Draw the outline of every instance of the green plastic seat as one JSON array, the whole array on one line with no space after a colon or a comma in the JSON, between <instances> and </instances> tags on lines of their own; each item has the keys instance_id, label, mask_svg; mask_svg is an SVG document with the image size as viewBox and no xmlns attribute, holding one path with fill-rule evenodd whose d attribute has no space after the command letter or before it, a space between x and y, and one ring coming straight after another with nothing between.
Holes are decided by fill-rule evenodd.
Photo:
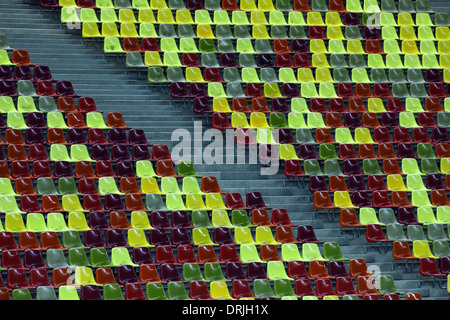
<instances>
[{"instance_id":1,"label":"green plastic seat","mask_svg":"<svg viewBox=\"0 0 450 320\"><path fill-rule=\"evenodd\" d=\"M424 191L430 190L426 188L424 183L422 179L422 175L420 174L408 174L407 176L406 183L406 187L407 189L412 191L415 190L426 190Z\"/></svg>"},{"instance_id":2,"label":"green plastic seat","mask_svg":"<svg viewBox=\"0 0 450 320\"><path fill-rule=\"evenodd\" d=\"M285 243L281 245L281 257L283 261L303 261L303 259L301 256L300 251L297 244L293 243Z\"/></svg>"},{"instance_id":3,"label":"green plastic seat","mask_svg":"<svg viewBox=\"0 0 450 320\"><path fill-rule=\"evenodd\" d=\"M250 227L255 226L251 223L250 219L245 210L232 210L231 215L231 222L233 226L238 227Z\"/></svg>"},{"instance_id":4,"label":"green plastic seat","mask_svg":"<svg viewBox=\"0 0 450 320\"><path fill-rule=\"evenodd\" d=\"M344 175L340 167L340 165L337 159L328 159L324 161L324 174L330 176Z\"/></svg>"},{"instance_id":5,"label":"green plastic seat","mask_svg":"<svg viewBox=\"0 0 450 320\"><path fill-rule=\"evenodd\" d=\"M319 158L324 160L333 159L339 159L334 145L332 144L321 144L319 147Z\"/></svg>"},{"instance_id":6,"label":"green plastic seat","mask_svg":"<svg viewBox=\"0 0 450 320\"><path fill-rule=\"evenodd\" d=\"M449 256L450 252L450 247L448 243L448 239L438 239L432 241L433 255L439 258Z\"/></svg>"},{"instance_id":7,"label":"green plastic seat","mask_svg":"<svg viewBox=\"0 0 450 320\"><path fill-rule=\"evenodd\" d=\"M305 159L303 163L304 167L303 169L305 174L310 175L319 175L317 176L324 175L324 174L322 170L318 161L319 160L313 159Z\"/></svg>"},{"instance_id":8,"label":"green plastic seat","mask_svg":"<svg viewBox=\"0 0 450 320\"><path fill-rule=\"evenodd\" d=\"M36 289L36 300L40 300L53 301L57 300L57 298L55 288L54 288L51 286L38 286Z\"/></svg>"},{"instance_id":9,"label":"green plastic seat","mask_svg":"<svg viewBox=\"0 0 450 320\"><path fill-rule=\"evenodd\" d=\"M435 206L431 204L427 191L423 190L413 190L411 194L411 204L415 206L422 207L435 207Z\"/></svg>"},{"instance_id":10,"label":"green plastic seat","mask_svg":"<svg viewBox=\"0 0 450 320\"><path fill-rule=\"evenodd\" d=\"M12 289L11 294L11 296L12 300L17 301L28 301L33 300L31 294L30 289L26 288L15 288L17 289Z\"/></svg>"},{"instance_id":11,"label":"green plastic seat","mask_svg":"<svg viewBox=\"0 0 450 320\"><path fill-rule=\"evenodd\" d=\"M136 173L137 177L141 178L148 177L155 177L157 176L155 172L152 164L151 161L145 160L138 160L140 161L136 161Z\"/></svg>"},{"instance_id":12,"label":"green plastic seat","mask_svg":"<svg viewBox=\"0 0 450 320\"><path fill-rule=\"evenodd\" d=\"M297 297L292 287L291 281L287 279L275 279L273 283L273 290L276 297L281 299L286 298L293 299L297 299ZM305 298L304 296L303 299Z\"/></svg>"},{"instance_id":13,"label":"green plastic seat","mask_svg":"<svg viewBox=\"0 0 450 320\"><path fill-rule=\"evenodd\" d=\"M206 262L204 265L203 271L203 275L206 281L230 281L223 274L220 264L216 262Z\"/></svg>"},{"instance_id":14,"label":"green plastic seat","mask_svg":"<svg viewBox=\"0 0 450 320\"><path fill-rule=\"evenodd\" d=\"M164 194L175 193L180 194L181 192L176 178L174 177L162 177L160 187L161 185L161 192Z\"/></svg>"},{"instance_id":15,"label":"green plastic seat","mask_svg":"<svg viewBox=\"0 0 450 320\"><path fill-rule=\"evenodd\" d=\"M383 294L400 294L400 291L396 288L393 277L390 275L380 275L377 279L377 284L379 284L379 288L377 288L378 291Z\"/></svg>"},{"instance_id":16,"label":"green plastic seat","mask_svg":"<svg viewBox=\"0 0 450 320\"><path fill-rule=\"evenodd\" d=\"M242 263L256 262L263 263L267 263L261 259L257 248L255 244L241 244L239 248L239 258Z\"/></svg>"},{"instance_id":17,"label":"green plastic seat","mask_svg":"<svg viewBox=\"0 0 450 320\"><path fill-rule=\"evenodd\" d=\"M335 131L335 141L339 143L350 144L355 144L355 141L349 128L336 128Z\"/></svg>"},{"instance_id":18,"label":"green plastic seat","mask_svg":"<svg viewBox=\"0 0 450 320\"><path fill-rule=\"evenodd\" d=\"M68 263L65 256L63 249L47 249L46 254L46 265L52 268L66 268L68 267Z\"/></svg>"},{"instance_id":19,"label":"green plastic seat","mask_svg":"<svg viewBox=\"0 0 450 320\"><path fill-rule=\"evenodd\" d=\"M135 267L139 266L137 264L133 263L129 252L127 248L125 247L115 247L111 249L111 264L114 266L126 265L130 265Z\"/></svg>"},{"instance_id":20,"label":"green plastic seat","mask_svg":"<svg viewBox=\"0 0 450 320\"><path fill-rule=\"evenodd\" d=\"M7 50L3 49L1 49L0 52L0 62L2 65L6 65L13 66L16 64L12 62L8 54Z\"/></svg>"},{"instance_id":21,"label":"green plastic seat","mask_svg":"<svg viewBox=\"0 0 450 320\"><path fill-rule=\"evenodd\" d=\"M23 96L36 97L37 95L33 82L30 80L18 80L16 84L16 88L17 94Z\"/></svg>"},{"instance_id":22,"label":"green plastic seat","mask_svg":"<svg viewBox=\"0 0 450 320\"><path fill-rule=\"evenodd\" d=\"M441 173L441 172L438 166L436 159L432 159L424 158L425 159L421 159L421 167L420 169L422 173L427 174L436 174Z\"/></svg>"},{"instance_id":23,"label":"green plastic seat","mask_svg":"<svg viewBox=\"0 0 450 320\"><path fill-rule=\"evenodd\" d=\"M425 112L425 111L419 98L406 98L405 101L405 111L413 112L414 113ZM407 71L410 71L415 69L411 69Z\"/></svg>"},{"instance_id":24,"label":"green plastic seat","mask_svg":"<svg viewBox=\"0 0 450 320\"><path fill-rule=\"evenodd\" d=\"M271 284L268 279L257 279L253 280L253 286L252 291L254 296L258 298L273 298L275 297Z\"/></svg>"},{"instance_id":25,"label":"green plastic seat","mask_svg":"<svg viewBox=\"0 0 450 320\"><path fill-rule=\"evenodd\" d=\"M417 160L413 158L405 158L401 160L401 169L403 174L422 174L422 172L420 170Z\"/></svg>"},{"instance_id":26,"label":"green plastic seat","mask_svg":"<svg viewBox=\"0 0 450 320\"><path fill-rule=\"evenodd\" d=\"M88 257L86 253L84 248L69 248L68 253L68 263L70 267L86 267L90 266L89 258Z\"/></svg>"},{"instance_id":27,"label":"green plastic seat","mask_svg":"<svg viewBox=\"0 0 450 320\"><path fill-rule=\"evenodd\" d=\"M10 50L12 49L9 44L8 38L4 34L0 34L0 50ZM1 57L1 53L0 55Z\"/></svg>"},{"instance_id":28,"label":"green plastic seat","mask_svg":"<svg viewBox=\"0 0 450 320\"><path fill-rule=\"evenodd\" d=\"M435 152L434 154L433 146L429 143L418 143L417 145L416 154L418 158L425 159L425 158L430 159L435 159L436 157Z\"/></svg>"},{"instance_id":29,"label":"green plastic seat","mask_svg":"<svg viewBox=\"0 0 450 320\"><path fill-rule=\"evenodd\" d=\"M288 276L286 270L282 261L268 261L267 264L267 277L269 280L282 279L293 281L294 279Z\"/></svg>"},{"instance_id":30,"label":"green plastic seat","mask_svg":"<svg viewBox=\"0 0 450 320\"><path fill-rule=\"evenodd\" d=\"M214 243L211 238L210 234L207 228L194 228L192 231L192 242L196 245L207 245L216 246L219 244Z\"/></svg>"},{"instance_id":31,"label":"green plastic seat","mask_svg":"<svg viewBox=\"0 0 450 320\"><path fill-rule=\"evenodd\" d=\"M106 248L102 247L94 247L90 249L89 257L90 255L90 260L92 267L111 267L111 263L108 252L107 252Z\"/></svg>"},{"instance_id":32,"label":"green plastic seat","mask_svg":"<svg viewBox=\"0 0 450 320\"><path fill-rule=\"evenodd\" d=\"M167 284L167 297L171 300L191 300L189 297L184 284L182 281L172 281Z\"/></svg>"},{"instance_id":33,"label":"green plastic seat","mask_svg":"<svg viewBox=\"0 0 450 320\"><path fill-rule=\"evenodd\" d=\"M17 111L9 111L7 114L7 127L14 129L23 130L27 129L28 127L25 122L25 121L24 117L22 113Z\"/></svg>"},{"instance_id":34,"label":"green plastic seat","mask_svg":"<svg viewBox=\"0 0 450 320\"><path fill-rule=\"evenodd\" d=\"M305 98L318 98L319 96L315 83L311 82L302 82L301 85L300 89L301 93L301 96ZM303 80L298 79L301 81Z\"/></svg>"},{"instance_id":35,"label":"green plastic seat","mask_svg":"<svg viewBox=\"0 0 450 320\"><path fill-rule=\"evenodd\" d=\"M399 115L399 124L401 127L410 128L415 128L420 127L417 123L414 113L410 112L400 112Z\"/></svg>"},{"instance_id":36,"label":"green plastic seat","mask_svg":"<svg viewBox=\"0 0 450 320\"><path fill-rule=\"evenodd\" d=\"M1 96L0 99L0 112L5 113L7 113L11 111L17 111L13 100L11 96ZM19 98L21 98L20 96Z\"/></svg>"},{"instance_id":37,"label":"green plastic seat","mask_svg":"<svg viewBox=\"0 0 450 320\"><path fill-rule=\"evenodd\" d=\"M326 261L326 260L322 255L318 246L316 243L303 243L302 246L302 256L305 261L319 260L320 261Z\"/></svg>"},{"instance_id":38,"label":"green plastic seat","mask_svg":"<svg viewBox=\"0 0 450 320\"><path fill-rule=\"evenodd\" d=\"M0 195L11 195L17 197L21 196L15 192L11 180L7 178L0 178Z\"/></svg>"},{"instance_id":39,"label":"green plastic seat","mask_svg":"<svg viewBox=\"0 0 450 320\"><path fill-rule=\"evenodd\" d=\"M45 219L42 213L29 213L27 214L26 225L26 229L33 232L42 232L49 231L47 227Z\"/></svg>"},{"instance_id":40,"label":"green plastic seat","mask_svg":"<svg viewBox=\"0 0 450 320\"><path fill-rule=\"evenodd\" d=\"M109 129L109 128L106 124L104 119L102 113L98 112L90 112L86 113L86 123L87 127L93 128L104 129Z\"/></svg>"},{"instance_id":41,"label":"green plastic seat","mask_svg":"<svg viewBox=\"0 0 450 320\"><path fill-rule=\"evenodd\" d=\"M165 290L161 282L150 282L145 284L145 295L147 300L168 300Z\"/></svg>"},{"instance_id":42,"label":"green plastic seat","mask_svg":"<svg viewBox=\"0 0 450 320\"><path fill-rule=\"evenodd\" d=\"M50 231L61 232L70 230L67 225L64 217L62 213L57 212L47 213L47 226Z\"/></svg>"},{"instance_id":43,"label":"green plastic seat","mask_svg":"<svg viewBox=\"0 0 450 320\"><path fill-rule=\"evenodd\" d=\"M198 263L184 263L182 267L182 279L185 281L190 281L188 282L195 281L204 281L204 279Z\"/></svg>"},{"instance_id":44,"label":"green plastic seat","mask_svg":"<svg viewBox=\"0 0 450 320\"><path fill-rule=\"evenodd\" d=\"M362 166L362 167L364 174L371 175L376 175L383 174L381 170L377 160L375 159L363 159Z\"/></svg>"},{"instance_id":45,"label":"green plastic seat","mask_svg":"<svg viewBox=\"0 0 450 320\"><path fill-rule=\"evenodd\" d=\"M122 290L119 284L115 283L108 283L103 285L103 300L109 301L112 300L125 300Z\"/></svg>"},{"instance_id":46,"label":"green plastic seat","mask_svg":"<svg viewBox=\"0 0 450 320\"><path fill-rule=\"evenodd\" d=\"M378 218L377 214L374 208L362 207L364 208L360 208L359 214L359 218L360 224L367 225L372 224L376 224L381 225L381 223Z\"/></svg>"},{"instance_id":47,"label":"green plastic seat","mask_svg":"<svg viewBox=\"0 0 450 320\"><path fill-rule=\"evenodd\" d=\"M25 212L21 210L20 209L15 196L13 195L1 195L0 198L0 212L4 212L6 214L15 213L20 214L24 214Z\"/></svg>"},{"instance_id":48,"label":"green plastic seat","mask_svg":"<svg viewBox=\"0 0 450 320\"><path fill-rule=\"evenodd\" d=\"M64 300L62 301L71 300L80 300L80 298L78 294L77 289L74 285L63 285L58 288L58 300Z\"/></svg>"}]
</instances>

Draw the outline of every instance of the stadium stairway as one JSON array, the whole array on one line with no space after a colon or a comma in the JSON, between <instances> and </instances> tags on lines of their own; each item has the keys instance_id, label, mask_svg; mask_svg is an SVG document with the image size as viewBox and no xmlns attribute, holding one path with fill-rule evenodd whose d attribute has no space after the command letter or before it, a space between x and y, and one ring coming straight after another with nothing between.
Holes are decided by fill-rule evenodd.
<instances>
[{"instance_id":1,"label":"stadium stairway","mask_svg":"<svg viewBox=\"0 0 450 320\"><path fill-rule=\"evenodd\" d=\"M171 105L169 95L156 90L148 89L145 77L138 77L126 73L123 62L119 64L113 59L105 59L102 48L81 42L81 31L67 30L61 26L58 15L41 11L38 5L21 0L11 0L6 3L0 3L0 33L6 34L11 47L28 50L33 63L48 65L55 79L71 81L76 92L81 95L93 97L99 110L106 112L118 111L122 113L127 125L134 128L144 129L150 142L167 144L170 150L178 141L171 141L171 135L174 130L181 128L193 133L194 125L191 110L179 104ZM406 272L402 265L392 268L392 258L391 247L386 252L370 247L368 253L364 253L365 238L363 230L354 240L350 231L339 234L339 220L337 215L332 219L320 216L313 219L313 204L308 201L309 195L307 182L303 188L291 182L284 187L284 174L281 168L276 175L260 175L261 164L220 165L194 164L198 174L216 176L222 189L231 192L238 192L244 195L249 191L260 191L267 205L276 208L286 208L293 223L312 225L319 241L337 241L347 258L364 258L369 265L374 265L379 268L381 274L391 274L394 278L397 289L403 292L419 292L424 299L448 299L445 290L427 283L418 288L419 263L414 264L414 271ZM439 9L439 1L433 2L433 8ZM208 130L208 125L204 124L203 131ZM211 142L205 141L203 148ZM142 110L150 110L143 114Z\"/></svg>"}]
</instances>

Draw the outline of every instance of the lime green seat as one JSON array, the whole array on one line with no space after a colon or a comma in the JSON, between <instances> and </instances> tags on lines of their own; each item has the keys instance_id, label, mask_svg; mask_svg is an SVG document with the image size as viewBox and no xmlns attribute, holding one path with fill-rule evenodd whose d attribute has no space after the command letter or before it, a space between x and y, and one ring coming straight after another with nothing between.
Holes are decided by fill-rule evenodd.
<instances>
[{"instance_id":1,"label":"lime green seat","mask_svg":"<svg viewBox=\"0 0 450 320\"><path fill-rule=\"evenodd\" d=\"M302 256L305 261L314 261L312 260L326 261L326 260L322 255L320 251L319 246L315 243L303 243L302 246Z\"/></svg>"},{"instance_id":2,"label":"lime green seat","mask_svg":"<svg viewBox=\"0 0 450 320\"><path fill-rule=\"evenodd\" d=\"M153 229L153 227L151 226L149 218L147 212L143 211L133 211L131 212L130 221L130 226L137 229L148 230Z\"/></svg>"},{"instance_id":3,"label":"lime green seat","mask_svg":"<svg viewBox=\"0 0 450 320\"><path fill-rule=\"evenodd\" d=\"M194 228L192 231L192 242L196 245L209 245L216 246L219 244L214 243L211 238L209 231L205 228Z\"/></svg>"},{"instance_id":4,"label":"lime green seat","mask_svg":"<svg viewBox=\"0 0 450 320\"><path fill-rule=\"evenodd\" d=\"M242 263L257 262L262 263L266 263L260 257L258 250L255 244L241 244L239 248L239 258Z\"/></svg>"},{"instance_id":5,"label":"lime green seat","mask_svg":"<svg viewBox=\"0 0 450 320\"><path fill-rule=\"evenodd\" d=\"M288 276L283 262L281 261L268 261L267 264L267 277L269 280L282 279L293 281L294 279Z\"/></svg>"}]
</instances>

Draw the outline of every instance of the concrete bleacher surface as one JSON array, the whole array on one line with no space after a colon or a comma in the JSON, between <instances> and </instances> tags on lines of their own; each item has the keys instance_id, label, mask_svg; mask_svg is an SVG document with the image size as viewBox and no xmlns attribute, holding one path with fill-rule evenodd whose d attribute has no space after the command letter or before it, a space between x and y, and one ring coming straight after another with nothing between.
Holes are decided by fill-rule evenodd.
<instances>
[{"instance_id":1,"label":"concrete bleacher surface","mask_svg":"<svg viewBox=\"0 0 450 320\"><path fill-rule=\"evenodd\" d=\"M149 83L147 77L148 66L143 67L140 73L134 68L127 68L125 64L125 53L109 54L104 52L103 37L92 39L83 38L81 27L61 23L61 8L42 8L38 1L13 0L0 4L0 33L6 36L11 49L22 49L27 51L33 64L49 66L53 79L70 81L76 93L82 97L92 97L105 118L107 113L120 112L128 128L143 129L149 143L166 145L171 151L180 141L172 138L172 134L183 128L195 138L191 146L193 156L197 150L193 147L200 144L203 150L211 144L211 140L205 139L199 142L194 134L200 125L203 133L212 127L212 117L193 116L192 99L178 99L170 96L170 82L162 84ZM292 223L297 225L291 229L297 238L297 226L312 226L320 248L323 253L323 243L337 243L345 259L344 265L349 272L349 259L364 259L371 272L385 276L391 276L399 293L398 297L403 300L406 293L418 293L423 300L448 300L447 277L420 276L418 258L408 261L394 259L392 241L381 247L378 242L367 244L365 227L347 228L340 225L340 208L334 208L328 214L314 208L314 197L309 188L309 180L306 176L301 184L285 178L284 161L280 160L280 168L274 175L261 175L261 169L266 167L260 162L249 164L249 157L241 164L237 164L235 145L224 148L224 155L233 153L231 164L223 157L224 164L193 163L198 175L216 177L221 189L227 192L241 194L244 200L248 192L260 192L267 207L286 209ZM450 65L436 68L444 78L445 94L439 98L444 113L444 98L450 99L450 93L444 71ZM434 12L450 12L446 3L442 1L429 1ZM7 284L7 269L1 271L3 281ZM31 288L32 299L36 299L36 288ZM281 243L275 246L281 256ZM230 295L232 291L232 280L228 284ZM382 230L386 236L387 226L382 225ZM18 243L19 233L13 232ZM1 216L1 222L5 227L5 218ZM426 234L428 230L426 224L422 226ZM409 127L409 133L412 137L413 128ZM443 192L448 194L448 183ZM403 229L406 235L407 226L403 224ZM249 280L250 288L253 289L253 282ZM255 236L255 226L250 229ZM357 282L354 277L353 282L355 289ZM425 101L425 97L421 96L419 101ZM275 229L273 225L271 230L275 236ZM136 271L139 277L139 267L135 267ZM442 224L447 233L447 224ZM439 175L444 180L445 173ZM412 241L408 242L412 251ZM182 274L182 266L177 269ZM190 289L187 281L185 289ZM167 283L163 286L167 293ZM77 290L81 298L81 288ZM448 43L450 38L441 41ZM366 73L371 76L369 67ZM450 110L446 105L445 113ZM314 286L316 280L310 280ZM381 300L384 294L378 294ZM291 280L292 289L295 283ZM430 13L431 18L436 13Z\"/></svg>"}]
</instances>

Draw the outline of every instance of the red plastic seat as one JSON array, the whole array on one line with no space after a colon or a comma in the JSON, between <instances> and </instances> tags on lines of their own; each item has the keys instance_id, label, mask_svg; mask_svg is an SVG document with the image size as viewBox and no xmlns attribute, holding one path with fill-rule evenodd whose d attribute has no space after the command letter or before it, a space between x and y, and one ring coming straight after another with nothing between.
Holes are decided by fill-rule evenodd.
<instances>
[{"instance_id":1,"label":"red plastic seat","mask_svg":"<svg viewBox=\"0 0 450 320\"><path fill-rule=\"evenodd\" d=\"M16 64L17 65L24 65L35 66L35 64L31 62L29 54L27 50L21 49L14 49L12 53L12 60L11 58L12 63Z\"/></svg>"},{"instance_id":2,"label":"red plastic seat","mask_svg":"<svg viewBox=\"0 0 450 320\"><path fill-rule=\"evenodd\" d=\"M55 91L55 89L51 80L42 80L36 82L36 93L40 96L49 96L56 97L58 96Z\"/></svg>"}]
</instances>

